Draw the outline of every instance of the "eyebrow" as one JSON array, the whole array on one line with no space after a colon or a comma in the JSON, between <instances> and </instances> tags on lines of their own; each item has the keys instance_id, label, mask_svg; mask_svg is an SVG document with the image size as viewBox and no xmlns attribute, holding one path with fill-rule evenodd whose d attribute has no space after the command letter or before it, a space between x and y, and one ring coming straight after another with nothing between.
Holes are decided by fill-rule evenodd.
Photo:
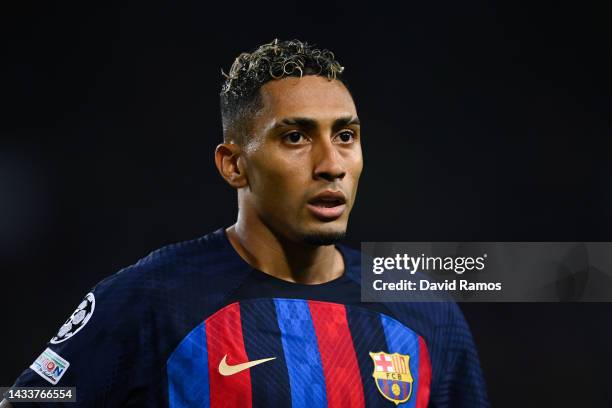
<instances>
[{"instance_id":1,"label":"eyebrow","mask_svg":"<svg viewBox=\"0 0 612 408\"><path fill-rule=\"evenodd\" d=\"M274 129L285 126L297 126L306 130L313 130L319 127L318 121L314 119L306 117L292 117L290 118L285 118L273 126L273 130ZM360 119L356 116L346 116L338 118L334 121L332 125L332 129L334 130L351 125L360 125Z\"/></svg>"}]
</instances>

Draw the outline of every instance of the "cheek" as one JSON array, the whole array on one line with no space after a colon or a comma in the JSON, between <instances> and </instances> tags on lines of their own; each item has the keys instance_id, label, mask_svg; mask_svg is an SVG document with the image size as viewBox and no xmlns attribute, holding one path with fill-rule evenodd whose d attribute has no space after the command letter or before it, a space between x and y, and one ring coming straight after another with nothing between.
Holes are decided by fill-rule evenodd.
<instances>
[{"instance_id":1,"label":"cheek","mask_svg":"<svg viewBox=\"0 0 612 408\"><path fill-rule=\"evenodd\" d=\"M363 169L363 160L360 148L357 150L353 151L349 157L347 157L348 164L348 171L352 178L355 185L352 187L356 190L358 180L359 180L361 173Z\"/></svg>"},{"instance_id":2,"label":"cheek","mask_svg":"<svg viewBox=\"0 0 612 408\"><path fill-rule=\"evenodd\" d=\"M253 164L249 170L249 182L252 192L256 195L258 200L265 202L267 206L280 207L284 207L293 202L300 200L305 188L305 183L302 172L297 164L293 160L282 158L276 158L269 154L268 157L260 157L251 164Z\"/></svg>"}]
</instances>

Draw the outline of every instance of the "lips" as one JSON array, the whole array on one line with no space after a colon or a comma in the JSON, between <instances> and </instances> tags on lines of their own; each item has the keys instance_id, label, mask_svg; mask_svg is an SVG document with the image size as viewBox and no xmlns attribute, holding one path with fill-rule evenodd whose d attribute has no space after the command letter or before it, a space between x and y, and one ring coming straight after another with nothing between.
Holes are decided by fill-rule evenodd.
<instances>
[{"instance_id":1,"label":"lips","mask_svg":"<svg viewBox=\"0 0 612 408\"><path fill-rule=\"evenodd\" d=\"M307 206L311 213L317 218L323 221L332 221L340 217L346 209L346 200L344 195L342 192L326 191L317 195L308 201Z\"/></svg>"}]
</instances>

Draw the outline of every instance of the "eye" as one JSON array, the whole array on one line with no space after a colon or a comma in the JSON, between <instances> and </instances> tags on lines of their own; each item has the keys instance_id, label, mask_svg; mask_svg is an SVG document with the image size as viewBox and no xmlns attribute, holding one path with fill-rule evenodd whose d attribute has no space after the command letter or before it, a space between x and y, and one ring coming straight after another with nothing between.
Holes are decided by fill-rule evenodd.
<instances>
[{"instance_id":1,"label":"eye","mask_svg":"<svg viewBox=\"0 0 612 408\"><path fill-rule=\"evenodd\" d=\"M336 138L338 143L345 144L352 143L354 140L355 136L354 132L347 130L346 130L337 134L335 137Z\"/></svg>"},{"instance_id":2,"label":"eye","mask_svg":"<svg viewBox=\"0 0 612 408\"><path fill-rule=\"evenodd\" d=\"M303 144L307 141L305 137L302 133L295 131L293 131L283 136L283 140L288 143L294 145Z\"/></svg>"}]
</instances>

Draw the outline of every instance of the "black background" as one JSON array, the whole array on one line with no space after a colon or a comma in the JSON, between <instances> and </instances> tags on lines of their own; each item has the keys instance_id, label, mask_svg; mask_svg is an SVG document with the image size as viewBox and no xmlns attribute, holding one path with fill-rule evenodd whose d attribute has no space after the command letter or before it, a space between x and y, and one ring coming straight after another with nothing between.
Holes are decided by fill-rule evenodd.
<instances>
[{"instance_id":1,"label":"black background","mask_svg":"<svg viewBox=\"0 0 612 408\"><path fill-rule=\"evenodd\" d=\"M236 2L175 2L122 5L124 6L13 2L0 13L2 32L2 118L0 127L0 252L2 331L0 385L9 385L37 356L84 295L99 280L164 244L189 239L232 223L236 214L235 192L223 183L212 163L213 149L221 138L218 98L222 68L227 70L236 55L272 39L299 38L333 50L344 67L362 119L365 167L347 241L357 247L360 241L612 241L612 169L605 139L610 138L610 15L593 3L523 2L407 2L403 5L378 1L365 5L346 2L255 2L241 5ZM612 404L611 304L526 304L462 304L478 346L493 406L604 407Z\"/></svg>"}]
</instances>

